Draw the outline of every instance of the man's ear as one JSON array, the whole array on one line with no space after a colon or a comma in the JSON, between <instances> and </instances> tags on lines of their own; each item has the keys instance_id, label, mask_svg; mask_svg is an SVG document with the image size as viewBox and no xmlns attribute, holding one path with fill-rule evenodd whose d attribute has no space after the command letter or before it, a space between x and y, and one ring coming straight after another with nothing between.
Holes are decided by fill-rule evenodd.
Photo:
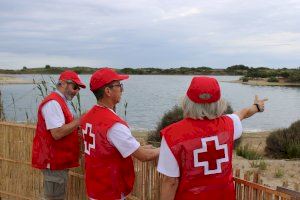
<instances>
[{"instance_id":1,"label":"man's ear","mask_svg":"<svg viewBox=\"0 0 300 200\"><path fill-rule=\"evenodd\" d=\"M109 98L111 95L111 89L110 91L109 87L105 87L104 91L105 95L107 95Z\"/></svg>"},{"instance_id":2,"label":"man's ear","mask_svg":"<svg viewBox=\"0 0 300 200\"><path fill-rule=\"evenodd\" d=\"M67 83L65 81L61 81L57 84L62 88L66 88Z\"/></svg>"}]
</instances>

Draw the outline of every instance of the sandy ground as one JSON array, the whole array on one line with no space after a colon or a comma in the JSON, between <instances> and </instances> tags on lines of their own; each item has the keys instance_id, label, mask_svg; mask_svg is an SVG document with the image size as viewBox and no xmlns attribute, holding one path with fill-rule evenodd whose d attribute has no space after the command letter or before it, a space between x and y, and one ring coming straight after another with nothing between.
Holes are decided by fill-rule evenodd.
<instances>
[{"instance_id":1,"label":"sandy ground","mask_svg":"<svg viewBox=\"0 0 300 200\"><path fill-rule=\"evenodd\" d=\"M293 190L297 190L300 191L300 159L295 159L291 160L285 159L270 159L265 156L260 160L248 160L239 156L234 155L233 162L233 166L234 170L236 169L240 169L242 174L247 172L251 174L258 172L261 178L263 184L275 189L278 186L283 186ZM251 148L256 150L263 155L265 155L264 149L266 145L266 138L271 133L267 132L259 132L257 133L244 133L242 140L241 145L245 145L248 144ZM265 169L258 167L259 163L266 163Z\"/></svg>"},{"instance_id":2,"label":"sandy ground","mask_svg":"<svg viewBox=\"0 0 300 200\"><path fill-rule=\"evenodd\" d=\"M0 84L31 84L34 82L31 80L23 79L15 76L13 75L8 75L0 74Z\"/></svg>"},{"instance_id":3,"label":"sandy ground","mask_svg":"<svg viewBox=\"0 0 300 200\"><path fill-rule=\"evenodd\" d=\"M262 183L274 189L278 186L284 186L290 189L300 191L300 159L296 160L292 160L282 159L283 160L275 159L270 159L265 156L260 160L248 160L240 156L234 155L233 160L233 167L234 171L239 168L241 172L241 178L243 178L245 173L251 173L250 179L253 179L253 175L255 172L259 173ZM264 150L266 143L266 138L271 133L267 132L259 132L255 133L244 133L241 145L249 144L251 148L256 150L263 155L265 155ZM147 132L136 132L136 131L132 133L136 137L141 141L147 136ZM264 167L259 167L260 162L266 166Z\"/></svg>"}]
</instances>

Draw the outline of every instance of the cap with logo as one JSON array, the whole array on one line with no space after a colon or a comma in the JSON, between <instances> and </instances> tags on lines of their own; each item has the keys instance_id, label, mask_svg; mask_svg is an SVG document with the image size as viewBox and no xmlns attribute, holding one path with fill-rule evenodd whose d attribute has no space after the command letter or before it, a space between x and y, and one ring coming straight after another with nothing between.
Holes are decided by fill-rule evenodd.
<instances>
[{"instance_id":1,"label":"cap with logo","mask_svg":"<svg viewBox=\"0 0 300 200\"><path fill-rule=\"evenodd\" d=\"M81 80L77 73L71 70L67 70L63 72L60 75L59 80L64 81L70 80L77 84L78 86L82 88L86 88L86 86Z\"/></svg>"},{"instance_id":2,"label":"cap with logo","mask_svg":"<svg viewBox=\"0 0 300 200\"><path fill-rule=\"evenodd\" d=\"M115 71L112 69L105 67L107 68L102 68L93 73L90 80L90 89L91 91L95 91L100 88L104 86L113 81L124 80L129 78L129 76L127 75L123 75L119 74Z\"/></svg>"},{"instance_id":3,"label":"cap with logo","mask_svg":"<svg viewBox=\"0 0 300 200\"><path fill-rule=\"evenodd\" d=\"M194 77L191 82L186 94L188 96L190 100L196 103L202 104L203 103L212 103L217 101L220 99L221 95L220 87L217 80L215 78L207 77Z\"/></svg>"}]
</instances>

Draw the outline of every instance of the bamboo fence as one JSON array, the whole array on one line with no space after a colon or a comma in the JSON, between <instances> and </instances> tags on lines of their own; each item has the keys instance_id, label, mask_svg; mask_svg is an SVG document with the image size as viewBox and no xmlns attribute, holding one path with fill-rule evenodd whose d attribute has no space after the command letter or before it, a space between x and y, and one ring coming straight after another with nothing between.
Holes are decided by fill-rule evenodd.
<instances>
[{"instance_id":1,"label":"bamboo fence","mask_svg":"<svg viewBox=\"0 0 300 200\"><path fill-rule=\"evenodd\" d=\"M31 167L31 149L35 130L35 126L5 122L0 122L0 199L42 199L43 189L43 177L40 170L37 170ZM127 199L136 200L158 200L160 195L161 183L161 175L156 170L157 161L149 162L141 162L135 159L134 160L134 165L136 174L136 178L134 188L131 194ZM290 195L266 187L259 184L259 175L255 175L252 183L250 180L248 175L245 175L244 179L239 178L240 174L239 169L235 175L236 196L238 200L266 199L267 200L286 200L291 199ZM83 200L87 199L85 193L85 187L82 166L69 171L69 178L67 194L67 200Z\"/></svg>"}]
</instances>

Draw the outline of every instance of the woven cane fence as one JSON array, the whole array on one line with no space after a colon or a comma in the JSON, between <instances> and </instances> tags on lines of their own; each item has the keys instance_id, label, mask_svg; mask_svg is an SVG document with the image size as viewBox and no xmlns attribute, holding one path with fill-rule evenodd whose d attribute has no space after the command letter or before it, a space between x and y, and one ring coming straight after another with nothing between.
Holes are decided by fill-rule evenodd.
<instances>
[{"instance_id":1,"label":"woven cane fence","mask_svg":"<svg viewBox=\"0 0 300 200\"><path fill-rule=\"evenodd\" d=\"M40 170L35 169L31 167L31 149L35 130L35 126L5 122L0 122L0 200L13 199L42 199L43 189L43 177ZM139 200L159 200L161 185L161 175L156 170L157 162L141 162L135 159L134 161L136 176L135 185L131 195L126 199ZM290 195L269 188L261 185L256 181L249 181L248 177L240 178L239 172L236 173L235 183L237 198L239 200L265 199L267 200L292 199ZM82 167L79 167L69 172L69 180L67 194L67 200L82 200L86 199L83 171ZM81 166L83 166L82 161Z\"/></svg>"}]
</instances>

